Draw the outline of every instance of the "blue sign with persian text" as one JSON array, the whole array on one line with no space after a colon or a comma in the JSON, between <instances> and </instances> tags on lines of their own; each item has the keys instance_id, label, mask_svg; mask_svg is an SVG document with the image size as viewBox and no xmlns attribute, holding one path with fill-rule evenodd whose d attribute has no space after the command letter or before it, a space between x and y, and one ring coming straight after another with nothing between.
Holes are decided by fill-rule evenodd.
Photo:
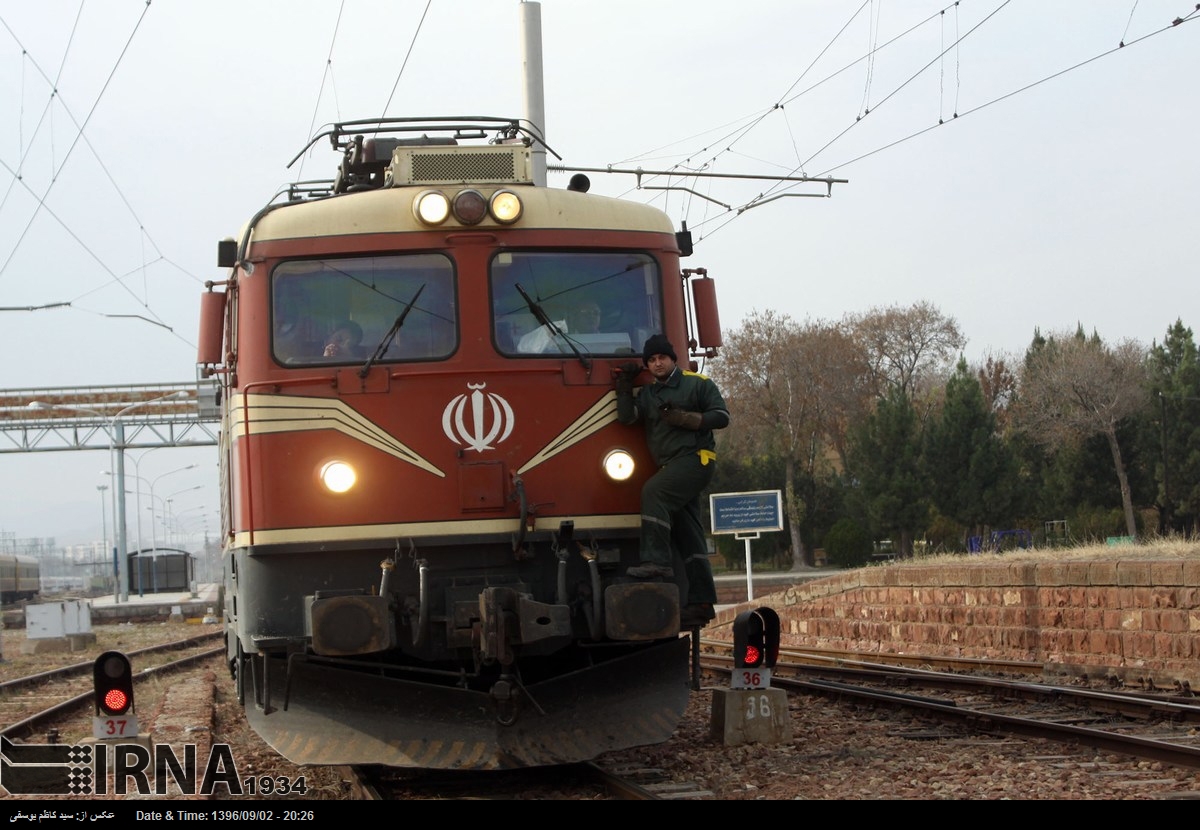
<instances>
[{"instance_id":1,"label":"blue sign with persian text","mask_svg":"<svg viewBox=\"0 0 1200 830\"><path fill-rule=\"evenodd\" d=\"M710 494L711 525L713 534L736 534L765 532L782 530L781 490L719 494Z\"/></svg>"}]
</instances>

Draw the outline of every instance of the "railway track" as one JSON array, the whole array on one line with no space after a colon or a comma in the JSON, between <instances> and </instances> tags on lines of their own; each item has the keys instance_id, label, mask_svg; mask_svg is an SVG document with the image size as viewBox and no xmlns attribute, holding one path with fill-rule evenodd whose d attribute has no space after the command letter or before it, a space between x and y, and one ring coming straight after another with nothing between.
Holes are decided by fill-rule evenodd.
<instances>
[{"instance_id":1,"label":"railway track","mask_svg":"<svg viewBox=\"0 0 1200 830\"><path fill-rule=\"evenodd\" d=\"M649 800L693 799L712 797L712 793L693 783L674 782L662 770L613 766L592 762L559 767L481 772L410 771L367 766L342 768L356 799L388 801L435 800L622 800L642 801Z\"/></svg>"},{"instance_id":2,"label":"railway track","mask_svg":"<svg viewBox=\"0 0 1200 830\"><path fill-rule=\"evenodd\" d=\"M156 712L153 695L215 683L213 739L230 744L239 768L258 775L308 776L309 792L302 799L411 800L685 800L764 798L1194 798L1200 795L1200 774L1183 773L1178 759L1151 760L1154 756L1122 747L1095 750L1079 735L1051 737L1044 728L1047 721L1093 730L1112 728L1128 737L1163 741L1150 733L1166 728L1183 734L1197 730L1190 689L1119 694L1115 689L1063 688L1088 701L1065 703L1061 691L1032 681L1031 670L1005 663L984 685L1006 686L1003 693L979 690L988 664L954 665L952 671L931 672L928 661L913 657L911 666L896 666L825 653L784 654L772 685L806 684L789 693L795 736L789 744L727 747L711 735L707 693L698 692L678 733L666 744L605 755L591 765L467 775L403 773L290 767L252 739L240 717L233 720L220 648L203 653L208 637L191 638L133 652L136 670L154 659L178 656L178 645L194 641L201 653L185 684L139 671L139 711ZM0 684L0 707L22 697L67 703L66 689L53 680L34 674ZM47 732L84 714L77 709L74 715L53 716L14 739L40 743ZM724 685L720 655L705 655L704 689ZM76 707L91 707L90 661L69 668L84 672L86 689ZM950 710L943 720L936 709L913 717L919 700ZM1031 716L1028 734L1012 727L1004 718ZM179 723L206 723L204 717L189 715ZM793 672L790 664L809 663L809 668ZM829 702L814 706L814 694ZM0 722L11 722L0 708Z\"/></svg>"},{"instance_id":3,"label":"railway track","mask_svg":"<svg viewBox=\"0 0 1200 830\"><path fill-rule=\"evenodd\" d=\"M992 666L977 662L974 670L994 669L990 676L851 661L843 657L822 661L809 654L793 661L790 654L776 665L771 683L775 687L842 700L855 700L874 706L897 707L920 712L946 723L956 723L973 732L1011 734L1122 754L1188 769L1200 769L1200 702L1185 689L1173 696L1126 691L1115 691L1012 680L994 675L1011 670L1011 665ZM733 668L729 655L707 654L703 661L705 670L725 674Z\"/></svg>"},{"instance_id":4,"label":"railway track","mask_svg":"<svg viewBox=\"0 0 1200 830\"><path fill-rule=\"evenodd\" d=\"M696 786L678 785L660 770L641 769L613 770L595 763L560 767L473 774L426 773L371 767L340 767L336 773L346 784L343 796L359 800L439 799L452 800L482 799L505 800L520 792L522 798L552 800L648 800L704 795ZM50 734L67 734L66 724L79 719L79 710L91 707L93 700L91 660L0 681L0 722L9 723L0 733L17 742L43 743ZM174 672L185 671L223 657L220 631L127 651L137 669L134 677L141 709L152 712L155 708L145 696L145 685ZM205 718L198 712L189 722L204 722ZM239 747L235 751L240 759L246 751Z\"/></svg>"},{"instance_id":5,"label":"railway track","mask_svg":"<svg viewBox=\"0 0 1200 830\"><path fill-rule=\"evenodd\" d=\"M0 695L27 687L58 679L64 679L89 673L92 669L93 662L89 660L7 680L0 682ZM132 659L146 657L173 651L185 650L203 644L215 642L223 637L223 631L212 631L192 637L184 638L177 641L152 645L123 652Z\"/></svg>"},{"instance_id":6,"label":"railway track","mask_svg":"<svg viewBox=\"0 0 1200 830\"><path fill-rule=\"evenodd\" d=\"M1041 676L1045 668L1043 664L1029 661L997 660L914 654L887 654L873 655L871 660L861 652L827 649L780 649L779 657L795 664L819 666L849 665L885 669L903 668L986 673L994 675ZM729 643L719 640L701 639L701 646L713 654L728 653Z\"/></svg>"},{"instance_id":7,"label":"railway track","mask_svg":"<svg viewBox=\"0 0 1200 830\"><path fill-rule=\"evenodd\" d=\"M39 729L91 702L93 698L92 661L86 661L0 682L0 723L9 724L0 729L0 734L11 739L23 739ZM150 646L126 653L143 666L134 675L134 684L143 684L147 681L189 667L195 663L224 652L222 632L213 632L177 641Z\"/></svg>"}]
</instances>

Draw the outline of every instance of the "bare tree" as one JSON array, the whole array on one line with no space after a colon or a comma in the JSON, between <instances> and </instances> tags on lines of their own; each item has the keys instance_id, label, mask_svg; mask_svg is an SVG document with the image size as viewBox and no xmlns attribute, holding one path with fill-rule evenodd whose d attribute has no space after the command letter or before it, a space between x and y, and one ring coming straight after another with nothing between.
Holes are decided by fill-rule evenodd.
<instances>
[{"instance_id":1,"label":"bare tree","mask_svg":"<svg viewBox=\"0 0 1200 830\"><path fill-rule=\"evenodd\" d=\"M1119 483L1128 536L1136 536L1136 525L1128 477L1117 436L1117 427L1122 420L1138 413L1146 405L1147 349L1141 344L1129 339L1109 348L1096 336L1087 339L1080 330L1074 334L1060 334L1038 339L1027 353L1014 412L1016 426L1037 442L1052 448L1071 445L1097 434L1103 434L1108 441Z\"/></svg>"},{"instance_id":2,"label":"bare tree","mask_svg":"<svg viewBox=\"0 0 1200 830\"><path fill-rule=\"evenodd\" d=\"M1010 360L1003 355L987 354L982 365L976 368L976 376L986 403L989 409L996 417L998 431L1004 433L1009 420L1009 409L1015 397L1018 379L1010 367Z\"/></svg>"},{"instance_id":3,"label":"bare tree","mask_svg":"<svg viewBox=\"0 0 1200 830\"><path fill-rule=\"evenodd\" d=\"M801 370L804 390L815 397L814 408L818 430L828 452L822 453L826 464L836 457L838 471L847 469L847 443L851 425L865 417L871 408L873 393L867 357L861 346L844 326L819 322L806 325L800 332L798 353L802 359ZM821 459L815 457L809 467L815 472Z\"/></svg>"},{"instance_id":4,"label":"bare tree","mask_svg":"<svg viewBox=\"0 0 1200 830\"><path fill-rule=\"evenodd\" d=\"M750 315L739 329L726 335L721 358L713 364L711 371L721 386L741 435L742 446L780 454L784 461L784 504L789 526L793 568L810 561L799 531L810 507L798 489L798 475L804 472L811 481L844 465L847 425L867 407L867 367L860 350L842 326L821 322L799 325L787 315L769 311Z\"/></svg>"},{"instance_id":5,"label":"bare tree","mask_svg":"<svg viewBox=\"0 0 1200 830\"><path fill-rule=\"evenodd\" d=\"M925 300L906 308L893 306L883 309L872 309L864 314L846 317L855 338L866 350L878 397L885 397L889 388L898 388L912 400L916 400L918 393L932 384L940 385L966 341L955 320L942 314L935 306Z\"/></svg>"}]
</instances>

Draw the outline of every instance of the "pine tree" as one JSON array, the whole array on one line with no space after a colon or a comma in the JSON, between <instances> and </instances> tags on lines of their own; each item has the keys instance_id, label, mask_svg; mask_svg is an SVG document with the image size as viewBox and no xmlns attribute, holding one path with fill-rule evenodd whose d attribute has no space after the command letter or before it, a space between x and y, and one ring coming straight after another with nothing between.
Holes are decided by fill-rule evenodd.
<instances>
[{"instance_id":1,"label":"pine tree","mask_svg":"<svg viewBox=\"0 0 1200 830\"><path fill-rule=\"evenodd\" d=\"M912 557L913 539L927 527L930 506L928 481L921 461L922 438L919 421L912 402L901 387L895 386L878 402L876 410L854 430L850 453L853 476L858 485L858 496L874 528L898 538L898 550L901 557Z\"/></svg>"}]
</instances>

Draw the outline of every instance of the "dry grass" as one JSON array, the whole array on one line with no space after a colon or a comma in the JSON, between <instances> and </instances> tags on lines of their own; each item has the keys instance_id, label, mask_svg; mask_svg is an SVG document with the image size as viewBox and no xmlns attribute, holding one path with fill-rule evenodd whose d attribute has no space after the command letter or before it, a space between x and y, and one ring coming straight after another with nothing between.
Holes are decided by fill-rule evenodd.
<instances>
[{"instance_id":1,"label":"dry grass","mask_svg":"<svg viewBox=\"0 0 1200 830\"><path fill-rule=\"evenodd\" d=\"M94 625L91 630L96 642L87 644L79 651L64 650L30 655L22 654L26 638L26 628L4 628L0 633L0 679L10 679L59 667L72 665L93 660L100 654L108 650L131 651L153 645L180 641L216 630L213 626L176 622Z\"/></svg>"},{"instance_id":2,"label":"dry grass","mask_svg":"<svg viewBox=\"0 0 1200 830\"><path fill-rule=\"evenodd\" d=\"M911 559L884 560L870 563L864 567L908 567L935 564L962 564L988 562L1064 562L1068 561L1193 559L1200 558L1200 538L1175 537L1153 537L1134 544L1109 545L1100 543L1068 546L1005 550L1000 552L965 553L957 552L918 553ZM744 576L744 569L728 568L720 557L712 557L714 576ZM787 568L772 568L756 561L755 572L761 574L785 572ZM838 570L837 566L830 566L830 570Z\"/></svg>"},{"instance_id":3,"label":"dry grass","mask_svg":"<svg viewBox=\"0 0 1200 830\"><path fill-rule=\"evenodd\" d=\"M1102 544L1090 544L1066 547L1019 549L993 553L988 552L975 554L947 553L920 555L910 560L894 560L890 565L923 564L947 562L973 562L990 561L1023 562L1083 561L1102 559L1173 559L1200 558L1200 539L1187 539L1182 537L1151 538L1143 542L1112 545Z\"/></svg>"}]
</instances>

